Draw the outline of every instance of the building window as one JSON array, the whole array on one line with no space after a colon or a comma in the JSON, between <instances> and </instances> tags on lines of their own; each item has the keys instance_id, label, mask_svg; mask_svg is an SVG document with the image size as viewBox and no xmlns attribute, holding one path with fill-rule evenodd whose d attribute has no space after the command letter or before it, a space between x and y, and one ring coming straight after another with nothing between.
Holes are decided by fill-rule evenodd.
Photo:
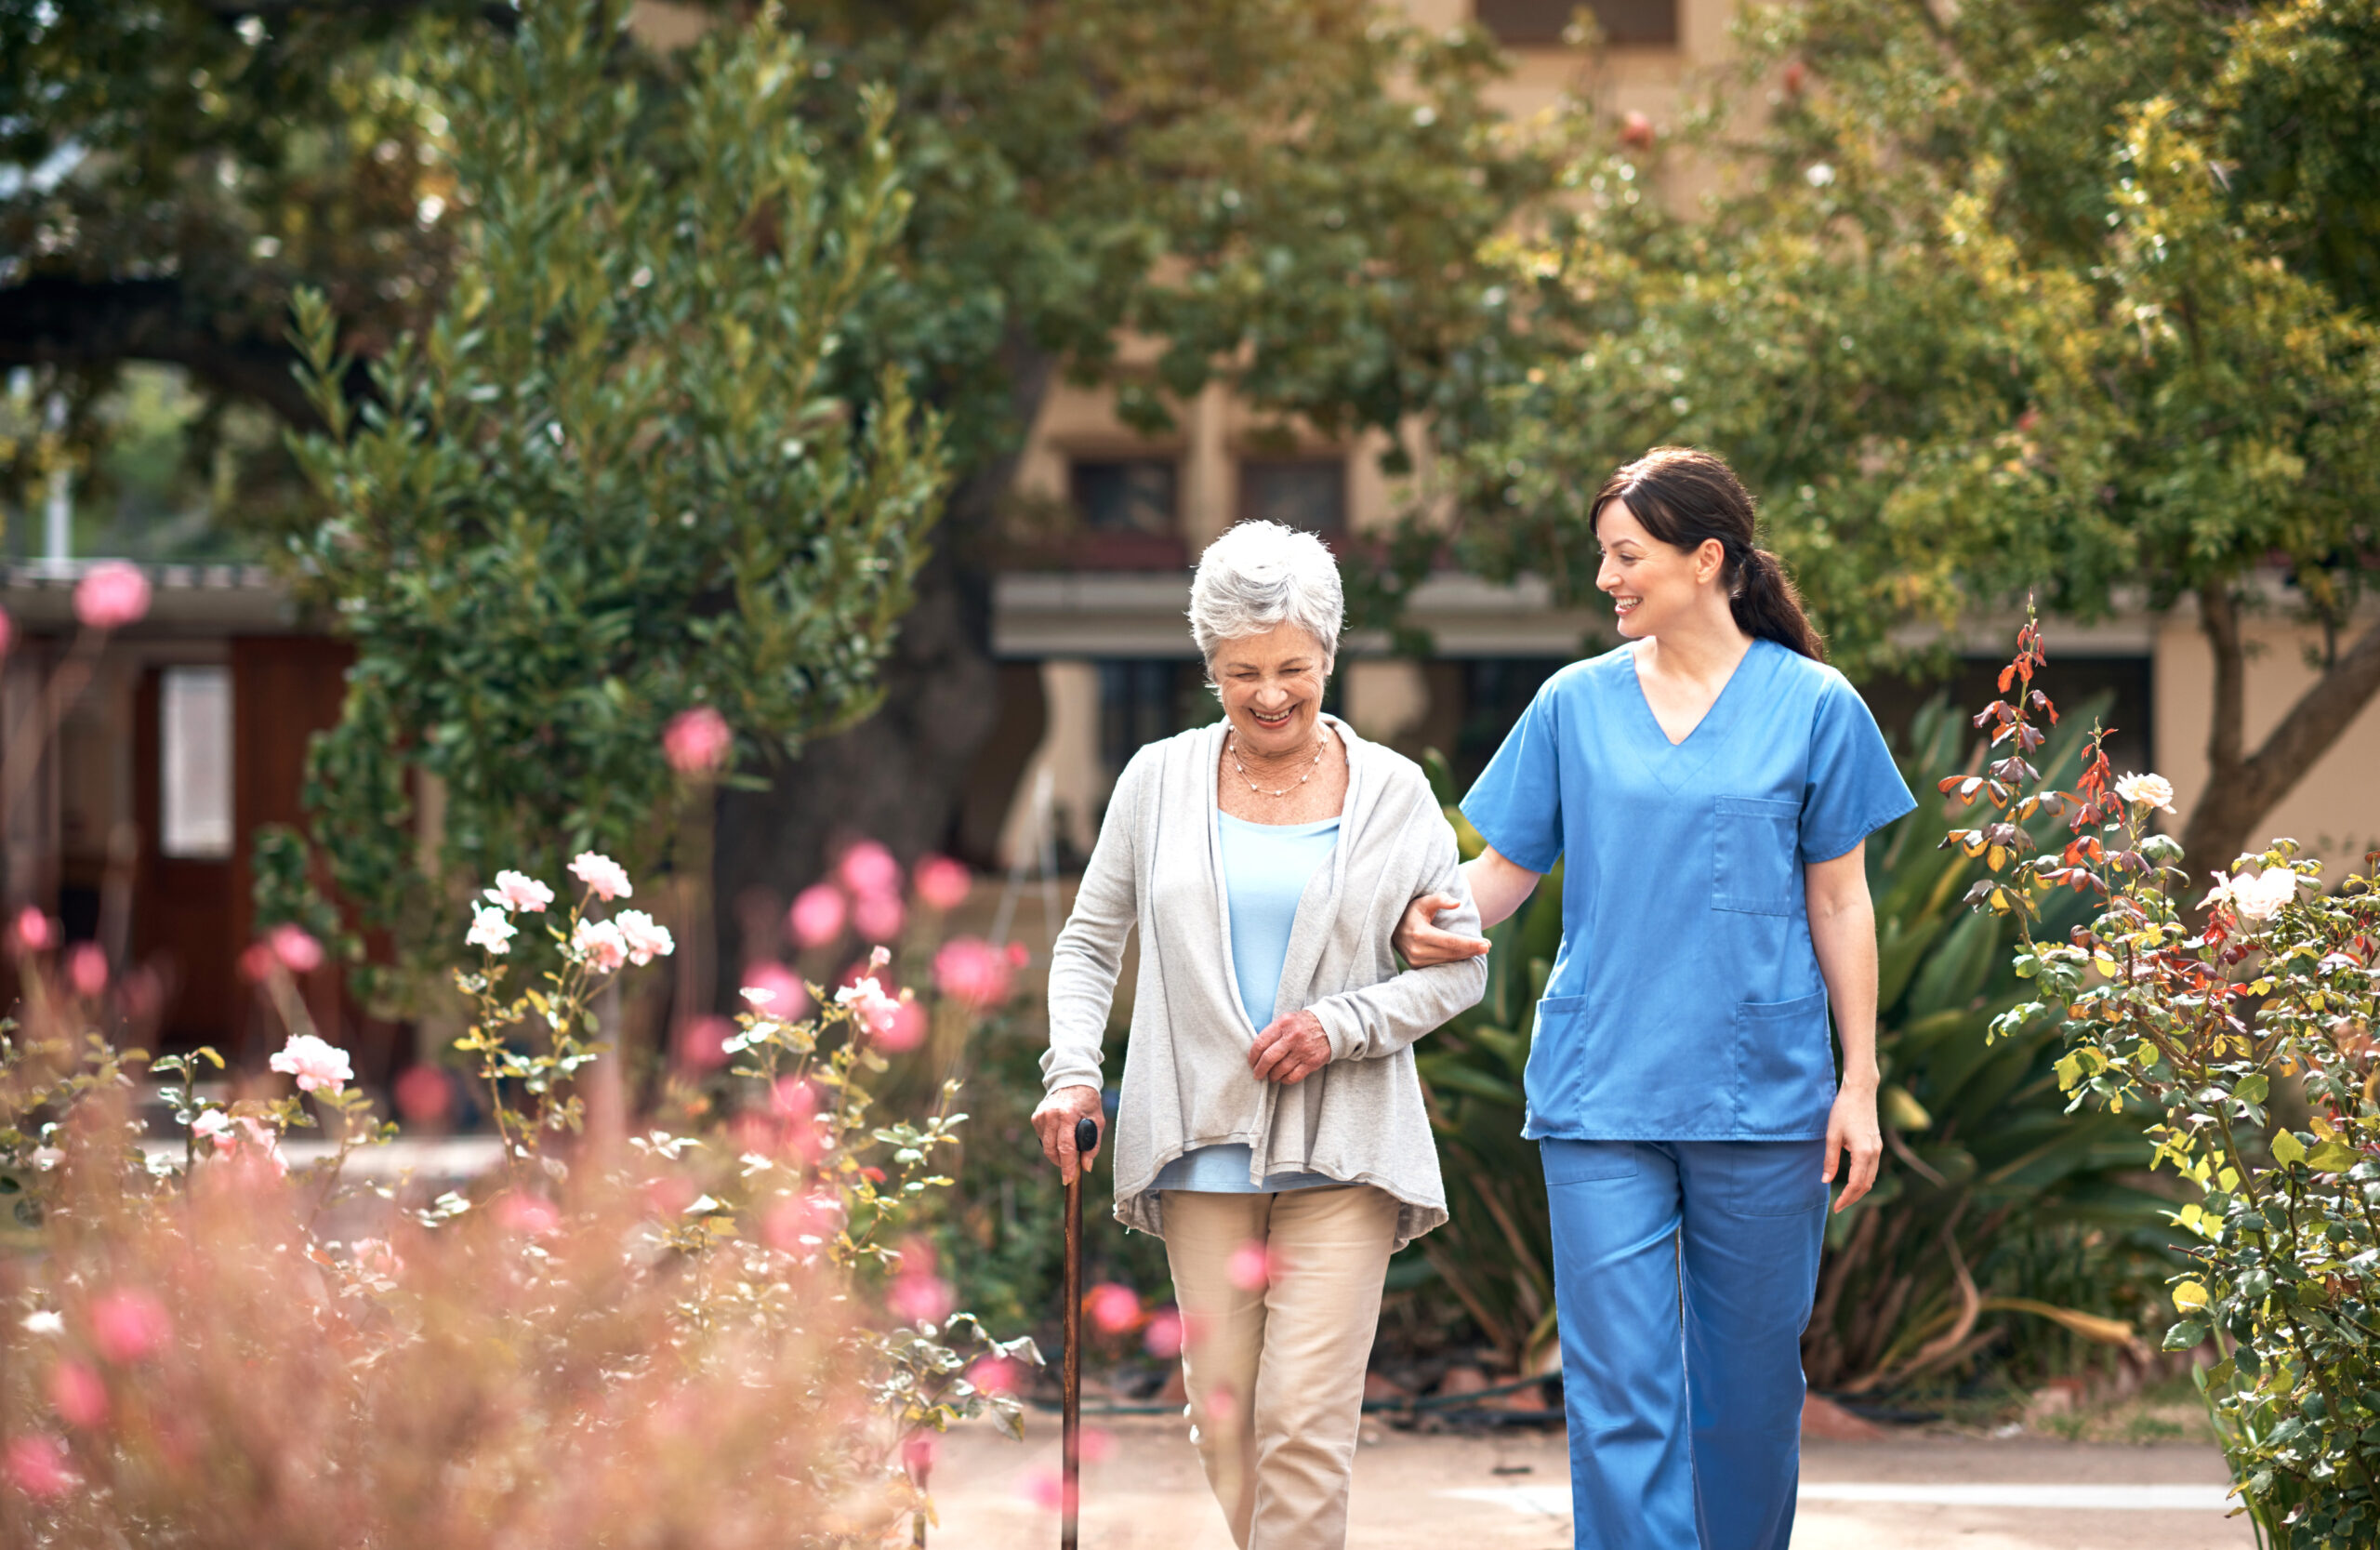
<instances>
[{"instance_id":1,"label":"building window","mask_svg":"<svg viewBox=\"0 0 2380 1550\"><path fill-rule=\"evenodd\" d=\"M1239 513L1241 520L1266 520L1336 540L1346 531L1346 470L1344 457L1300 457L1296 458L1252 458L1241 462Z\"/></svg>"},{"instance_id":2,"label":"building window","mask_svg":"<svg viewBox=\"0 0 2380 1550\"><path fill-rule=\"evenodd\" d=\"M1578 11L1589 12L1600 27L1605 42L1620 45L1675 45L1678 40L1676 0L1477 0L1475 17L1478 23L1506 46L1558 46L1565 42L1564 34Z\"/></svg>"},{"instance_id":3,"label":"building window","mask_svg":"<svg viewBox=\"0 0 2380 1550\"><path fill-rule=\"evenodd\" d=\"M1105 775L1112 780L1141 748L1220 714L1211 696L1205 689L1202 670L1196 662L1152 658L1104 659L1098 663L1100 753Z\"/></svg>"},{"instance_id":4,"label":"building window","mask_svg":"<svg viewBox=\"0 0 2380 1550\"><path fill-rule=\"evenodd\" d=\"M1070 470L1070 497L1087 529L1096 533L1114 533L1171 537L1178 535L1178 470L1174 460L1155 458L1076 460Z\"/></svg>"},{"instance_id":5,"label":"building window","mask_svg":"<svg viewBox=\"0 0 2380 1550\"><path fill-rule=\"evenodd\" d=\"M231 689L229 669L219 666L178 666L163 669L160 699L161 800L160 853L172 859L219 860L230 857L232 846Z\"/></svg>"}]
</instances>

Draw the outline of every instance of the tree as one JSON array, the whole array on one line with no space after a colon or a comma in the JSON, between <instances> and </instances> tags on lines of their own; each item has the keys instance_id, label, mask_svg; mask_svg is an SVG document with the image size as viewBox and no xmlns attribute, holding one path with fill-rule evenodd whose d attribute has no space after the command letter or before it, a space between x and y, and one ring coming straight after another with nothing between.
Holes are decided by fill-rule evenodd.
<instances>
[{"instance_id":1,"label":"tree","mask_svg":"<svg viewBox=\"0 0 2380 1550\"><path fill-rule=\"evenodd\" d=\"M301 293L297 314L311 402L324 428L294 446L330 516L294 536L302 588L326 603L358 652L342 719L311 750L307 805L342 894L408 934L458 931L459 902L506 865L552 874L572 852L591 845L646 868L668 832L664 724L693 707L712 707L749 747L790 748L864 714L946 484L937 424L915 409L899 369L884 368L860 408L828 391L826 373L886 270L906 205L883 91L858 98L851 156L822 162L800 113L813 63L797 36L764 20L713 34L661 80L619 69L626 0L533 7L506 47L457 46L425 87L453 127L455 279L423 333L403 335L370 368L371 396L350 398L328 302ZM441 783L445 813L437 864L420 869L407 820L420 775Z\"/></svg>"},{"instance_id":2,"label":"tree","mask_svg":"<svg viewBox=\"0 0 2380 1550\"><path fill-rule=\"evenodd\" d=\"M1569 596L1587 595L1595 559L1584 503L1609 470L1653 444L1686 441L1723 448L1744 473L1844 663L1855 670L1900 661L1890 629L1912 618L1950 624L1969 600L2040 593L2045 605L2087 619L2129 600L2159 610L2190 597L2216 658L2211 782L2183 837L2192 855L2225 859L2380 689L2380 631L2341 642L2380 550L2380 339L2373 324L2380 166L2362 129L2380 93L2380 7L2362 0L2225 9L2170 0L2112 0L2080 7L2009 0L1949 7L1827 0L1746 12L1744 67L1691 144L1738 179L1734 191L1681 218L1635 194L1657 159L1603 138L1574 173L1586 195L1576 229L1508 256L1529 297L1536 351L1493 391L1493 427L1466 449L1471 511L1457 553L1491 575L1541 569ZM2241 615L2277 567L2291 608L2327 632L2321 676L2254 750L2243 738Z\"/></svg>"}]
</instances>

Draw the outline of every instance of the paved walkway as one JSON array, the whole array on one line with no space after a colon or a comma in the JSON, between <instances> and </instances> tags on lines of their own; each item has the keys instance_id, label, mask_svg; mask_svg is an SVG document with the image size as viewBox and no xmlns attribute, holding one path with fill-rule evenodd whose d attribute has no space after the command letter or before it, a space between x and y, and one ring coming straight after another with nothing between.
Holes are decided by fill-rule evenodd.
<instances>
[{"instance_id":1,"label":"paved walkway","mask_svg":"<svg viewBox=\"0 0 2380 1550\"><path fill-rule=\"evenodd\" d=\"M2244 1519L2225 1517L2226 1473L2218 1452L2200 1445L2069 1444L2029 1436L2002 1440L1920 1437L1872 1444L1807 1444L1794 1550L2241 1550L2254 1543ZM1381 1430L1358 1451L1350 1550L1570 1550L1567 1462L1559 1435L1427 1436ZM1091 1432L1084 1479L1083 1550L1233 1550L1178 1421L1120 1417ZM1056 1419L1034 1413L1023 1446L985 1427L967 1426L946 1439L933 1482L942 1524L929 1540L934 1550L1055 1550Z\"/></svg>"}]
</instances>

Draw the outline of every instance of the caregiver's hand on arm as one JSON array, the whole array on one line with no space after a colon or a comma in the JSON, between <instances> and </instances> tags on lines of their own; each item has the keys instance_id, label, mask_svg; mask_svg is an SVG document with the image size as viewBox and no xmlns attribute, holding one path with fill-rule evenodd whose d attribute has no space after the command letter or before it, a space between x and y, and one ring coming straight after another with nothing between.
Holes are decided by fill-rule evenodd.
<instances>
[{"instance_id":1,"label":"caregiver's hand on arm","mask_svg":"<svg viewBox=\"0 0 2380 1550\"><path fill-rule=\"evenodd\" d=\"M1276 1017L1256 1038L1250 1047L1249 1059L1254 1075L1261 1080L1295 1083L1330 1062L1330 1042L1319 1019L1308 1010Z\"/></svg>"},{"instance_id":2,"label":"caregiver's hand on arm","mask_svg":"<svg viewBox=\"0 0 2380 1550\"><path fill-rule=\"evenodd\" d=\"M1104 1145L1105 1123L1099 1090L1087 1086L1068 1086L1049 1094L1031 1117L1047 1158L1061 1171L1063 1183L1075 1181L1078 1164L1074 1135L1078 1120L1087 1117L1098 1121ZM1095 1146L1091 1154L1079 1160L1085 1166L1100 1149Z\"/></svg>"},{"instance_id":3,"label":"caregiver's hand on arm","mask_svg":"<svg viewBox=\"0 0 2380 1550\"><path fill-rule=\"evenodd\" d=\"M1876 1107L1880 1075L1874 1050L1878 965L1874 914L1865 877L1863 845L1836 858L1805 866L1806 900L1812 939L1842 1046L1842 1082L1829 1118L1824 1176L1831 1184L1837 1176L1839 1159L1847 1158L1849 1168L1833 1209L1838 1213L1871 1191L1884 1150Z\"/></svg>"},{"instance_id":4,"label":"caregiver's hand on arm","mask_svg":"<svg viewBox=\"0 0 2380 1550\"><path fill-rule=\"evenodd\" d=\"M1463 936L1439 929L1435 916L1459 907L1461 900L1435 893L1413 900L1392 937L1393 946L1407 963L1415 968L1425 968L1487 954L1490 944L1483 937ZM1528 896L1542 875L1517 866L1490 847L1461 868L1481 915L1483 929L1509 917Z\"/></svg>"}]
</instances>

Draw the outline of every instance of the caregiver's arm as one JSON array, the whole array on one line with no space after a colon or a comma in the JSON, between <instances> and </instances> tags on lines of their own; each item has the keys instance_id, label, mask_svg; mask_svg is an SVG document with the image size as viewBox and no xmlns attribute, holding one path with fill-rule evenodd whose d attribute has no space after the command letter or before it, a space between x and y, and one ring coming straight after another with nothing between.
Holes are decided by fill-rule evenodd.
<instances>
[{"instance_id":1,"label":"caregiver's arm","mask_svg":"<svg viewBox=\"0 0 2380 1550\"><path fill-rule=\"evenodd\" d=\"M1463 901L1448 894L1432 894L1417 898L1410 904L1391 940L1398 954L1414 968L1426 968L1486 955L1490 944L1483 937L1439 928L1435 917L1461 908ZM1461 868L1476 907L1481 929L1492 926L1510 917L1530 894L1542 874L1523 868L1490 847Z\"/></svg>"},{"instance_id":2,"label":"caregiver's arm","mask_svg":"<svg viewBox=\"0 0 2380 1550\"><path fill-rule=\"evenodd\" d=\"M1875 1027L1878 962L1874 913L1867 884L1862 844L1835 859L1805 865L1805 887L1810 933L1842 1047L1842 1082L1831 1113L1826 1142L1824 1178L1831 1183L1837 1177L1838 1160L1847 1154L1849 1169L1833 1209L1838 1213L1870 1191L1875 1180L1883 1148L1876 1106L1879 1083Z\"/></svg>"}]
</instances>

